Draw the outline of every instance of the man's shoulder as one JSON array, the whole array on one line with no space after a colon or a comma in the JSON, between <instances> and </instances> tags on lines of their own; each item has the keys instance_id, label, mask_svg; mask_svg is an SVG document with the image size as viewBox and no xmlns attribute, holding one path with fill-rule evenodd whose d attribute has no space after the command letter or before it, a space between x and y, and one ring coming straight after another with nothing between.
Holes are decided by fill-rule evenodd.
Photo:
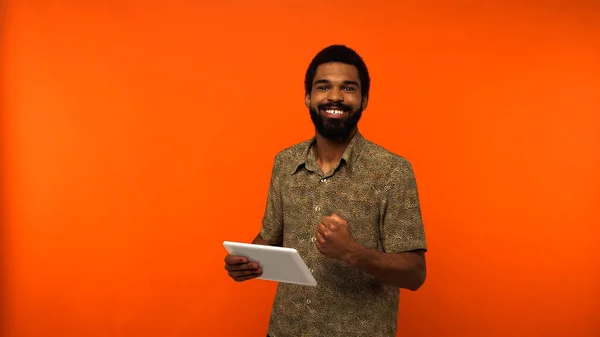
<instances>
[{"instance_id":1,"label":"man's shoulder","mask_svg":"<svg viewBox=\"0 0 600 337\"><path fill-rule=\"evenodd\" d=\"M381 170L389 171L390 170L395 171L399 170L404 172L408 171L412 171L412 166L409 160L403 156L389 149L370 140L365 139L361 155L361 159L369 166L377 167Z\"/></svg>"},{"instance_id":2,"label":"man's shoulder","mask_svg":"<svg viewBox=\"0 0 600 337\"><path fill-rule=\"evenodd\" d=\"M280 160L293 159L300 159L304 157L313 139L309 139L294 144L284 148L276 154L276 158Z\"/></svg>"},{"instance_id":3,"label":"man's shoulder","mask_svg":"<svg viewBox=\"0 0 600 337\"><path fill-rule=\"evenodd\" d=\"M291 171L303 162L306 158L306 154L311 143L314 140L312 139L305 140L286 147L276 153L275 158L274 166L276 171L280 172L285 171Z\"/></svg>"}]
</instances>

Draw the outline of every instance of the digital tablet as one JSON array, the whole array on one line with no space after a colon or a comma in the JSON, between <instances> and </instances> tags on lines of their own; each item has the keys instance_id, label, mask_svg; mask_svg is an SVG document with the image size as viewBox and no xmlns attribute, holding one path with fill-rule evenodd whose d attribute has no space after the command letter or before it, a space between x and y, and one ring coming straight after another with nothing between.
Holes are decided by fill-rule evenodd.
<instances>
[{"instance_id":1,"label":"digital tablet","mask_svg":"<svg viewBox=\"0 0 600 337\"><path fill-rule=\"evenodd\" d=\"M316 286L317 282L296 249L291 248L234 242L224 241L223 244L225 248L231 255L242 256L246 257L250 262L257 262L263 271L261 276L256 278L257 279L312 286Z\"/></svg>"}]
</instances>

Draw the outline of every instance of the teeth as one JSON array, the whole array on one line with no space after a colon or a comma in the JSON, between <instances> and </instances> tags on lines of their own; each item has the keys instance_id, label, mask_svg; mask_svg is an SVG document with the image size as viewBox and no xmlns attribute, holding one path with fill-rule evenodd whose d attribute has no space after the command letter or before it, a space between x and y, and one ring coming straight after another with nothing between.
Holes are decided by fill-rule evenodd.
<instances>
[{"instance_id":1,"label":"teeth","mask_svg":"<svg viewBox=\"0 0 600 337\"><path fill-rule=\"evenodd\" d=\"M327 113L335 115L340 115L344 112L340 110L326 110Z\"/></svg>"}]
</instances>

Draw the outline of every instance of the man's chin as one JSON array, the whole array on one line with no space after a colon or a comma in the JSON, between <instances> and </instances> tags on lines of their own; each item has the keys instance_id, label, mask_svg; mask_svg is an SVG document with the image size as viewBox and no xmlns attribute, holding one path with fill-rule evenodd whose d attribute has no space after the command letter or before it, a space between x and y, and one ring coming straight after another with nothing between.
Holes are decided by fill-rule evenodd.
<instances>
[{"instance_id":1,"label":"man's chin","mask_svg":"<svg viewBox=\"0 0 600 337\"><path fill-rule=\"evenodd\" d=\"M344 140L352 133L352 130L348 130L339 128L330 128L324 127L322 128L318 128L317 130L322 137L326 138L326 139L339 141Z\"/></svg>"},{"instance_id":2,"label":"man's chin","mask_svg":"<svg viewBox=\"0 0 600 337\"><path fill-rule=\"evenodd\" d=\"M325 116L314 109L310 109L310 115L317 132L323 137L330 140L342 141L348 138L352 134L357 123L350 122L353 126L348 128L349 116L350 115L344 114L343 119L337 118L332 118ZM360 112L358 112L357 117L360 118Z\"/></svg>"}]
</instances>

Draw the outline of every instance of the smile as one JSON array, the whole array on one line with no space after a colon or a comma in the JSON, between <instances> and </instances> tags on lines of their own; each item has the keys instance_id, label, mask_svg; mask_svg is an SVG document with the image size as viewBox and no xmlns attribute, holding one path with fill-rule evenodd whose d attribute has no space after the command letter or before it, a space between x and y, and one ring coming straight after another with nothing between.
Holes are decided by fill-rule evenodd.
<instances>
[{"instance_id":1,"label":"smile","mask_svg":"<svg viewBox=\"0 0 600 337\"><path fill-rule=\"evenodd\" d=\"M328 114L334 116L341 116L344 112L343 110L337 109L325 109L324 111Z\"/></svg>"}]
</instances>

